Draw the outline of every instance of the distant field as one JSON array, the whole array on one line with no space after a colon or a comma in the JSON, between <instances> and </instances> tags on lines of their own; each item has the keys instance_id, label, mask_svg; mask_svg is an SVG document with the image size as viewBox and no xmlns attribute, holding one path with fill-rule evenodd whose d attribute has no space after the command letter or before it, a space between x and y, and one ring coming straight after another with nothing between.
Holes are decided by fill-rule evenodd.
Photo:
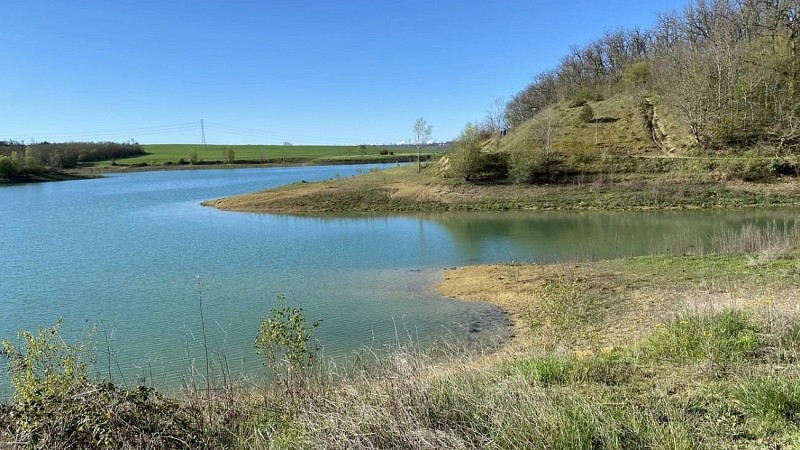
<instances>
[{"instance_id":1,"label":"distant field","mask_svg":"<svg viewBox=\"0 0 800 450\"><path fill-rule=\"evenodd\" d=\"M381 151L392 152L393 155L384 155L388 159L392 156L399 156L416 155L416 150L408 147L383 146L367 146L365 150L357 146L316 146L294 145L290 146L274 145L230 145L170 144L142 145L147 154L141 156L116 160L117 164L126 165L143 164L156 165L171 163L190 162L190 152L196 151L198 162L207 163L222 162L224 149L231 148L234 153L234 158L238 163L250 162L254 163L287 161L291 162L304 161L320 161L353 160L366 159L373 160L382 156ZM423 154L428 155L443 153L438 147L428 147L423 149ZM96 164L96 166L109 166L112 161L105 161Z\"/></svg>"}]
</instances>

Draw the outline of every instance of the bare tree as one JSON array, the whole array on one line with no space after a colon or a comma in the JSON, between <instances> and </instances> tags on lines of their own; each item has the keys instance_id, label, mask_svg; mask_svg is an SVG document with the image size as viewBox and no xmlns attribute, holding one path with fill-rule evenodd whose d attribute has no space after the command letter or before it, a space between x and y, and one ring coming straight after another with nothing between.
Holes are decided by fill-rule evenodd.
<instances>
[{"instance_id":1,"label":"bare tree","mask_svg":"<svg viewBox=\"0 0 800 450\"><path fill-rule=\"evenodd\" d=\"M417 150L418 174L421 170L421 147L427 143L430 138L432 131L432 126L428 125L426 121L421 117L416 119L413 130L414 134L414 140Z\"/></svg>"}]
</instances>

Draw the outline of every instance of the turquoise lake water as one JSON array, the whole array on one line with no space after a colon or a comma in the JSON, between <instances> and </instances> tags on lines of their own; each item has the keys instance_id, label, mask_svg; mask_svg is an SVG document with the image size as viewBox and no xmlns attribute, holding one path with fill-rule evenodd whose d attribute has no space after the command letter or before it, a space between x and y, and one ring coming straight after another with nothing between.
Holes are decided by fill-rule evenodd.
<instances>
[{"instance_id":1,"label":"turquoise lake water","mask_svg":"<svg viewBox=\"0 0 800 450\"><path fill-rule=\"evenodd\" d=\"M327 355L345 355L365 345L379 347L412 337L420 342L439 335L462 341L500 332L506 320L493 305L457 301L439 296L434 288L444 268L479 263L518 261L544 262L637 255L711 240L720 233L749 224L785 223L797 217L798 210L708 212L614 213L467 213L384 216L330 216L313 218L224 212L200 206L201 201L292 183L350 176L378 166L331 166L319 167L148 172L112 175L101 179L0 187L0 338L14 338L17 330L33 330L63 317L67 337L79 337L93 324L98 324L99 354L104 355L110 341L113 357L112 377L130 382L136 377L159 386L175 386L191 374L191 365L205 367L199 309L202 300L210 351L216 361L223 354L233 372L259 372L261 364L251 347L261 319L276 303L277 294L285 294L288 304L303 307L308 319L324 319L317 333ZM105 375L108 363L100 356L97 370Z\"/></svg>"}]
</instances>

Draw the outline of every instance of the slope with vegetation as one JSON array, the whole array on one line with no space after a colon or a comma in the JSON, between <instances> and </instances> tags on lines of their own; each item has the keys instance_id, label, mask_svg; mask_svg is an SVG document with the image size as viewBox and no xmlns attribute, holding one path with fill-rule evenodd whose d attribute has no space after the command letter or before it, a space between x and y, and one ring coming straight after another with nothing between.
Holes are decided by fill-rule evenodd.
<instances>
[{"instance_id":1,"label":"slope with vegetation","mask_svg":"<svg viewBox=\"0 0 800 450\"><path fill-rule=\"evenodd\" d=\"M212 202L214 206L238 210L309 214L342 211L406 211L463 209L613 209L757 206L795 204L800 166L800 65L796 49L800 36L796 2L788 0L735 2L715 0L693 3L680 12L662 14L653 30L614 31L583 47L574 47L556 68L540 75L502 108L494 108L483 123L467 125L450 152L416 178L395 172L382 178L384 185L368 179L314 186L296 186L277 193Z\"/></svg>"},{"instance_id":2,"label":"slope with vegetation","mask_svg":"<svg viewBox=\"0 0 800 450\"><path fill-rule=\"evenodd\" d=\"M648 172L656 164L659 171L674 171L673 166L688 164L670 159L689 158L702 161L694 170L730 172L747 180L767 180L779 175L796 175L800 135L800 65L797 50L800 33L797 3L791 0L734 2L723 0L693 2L682 11L662 14L652 30L616 30L582 47L573 47L556 68L541 74L507 103L502 114L495 111L480 128L479 139L475 139L474 125L468 125L461 137L449 175L466 179L507 179L520 183L562 180L609 172ZM498 171L496 160L505 159L507 172ZM510 137L501 139L500 129L511 128ZM641 161L645 158L669 160L655 163Z\"/></svg>"}]
</instances>

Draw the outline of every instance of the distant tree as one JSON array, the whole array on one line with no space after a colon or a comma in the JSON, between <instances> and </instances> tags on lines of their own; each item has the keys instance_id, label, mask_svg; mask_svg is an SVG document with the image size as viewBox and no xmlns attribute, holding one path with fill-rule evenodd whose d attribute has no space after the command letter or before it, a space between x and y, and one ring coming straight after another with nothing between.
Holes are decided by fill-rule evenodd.
<instances>
[{"instance_id":1,"label":"distant tree","mask_svg":"<svg viewBox=\"0 0 800 450\"><path fill-rule=\"evenodd\" d=\"M21 152L14 150L11 154L10 158L13 163L15 164L18 169L23 170L24 168L24 158Z\"/></svg>"},{"instance_id":2,"label":"distant tree","mask_svg":"<svg viewBox=\"0 0 800 450\"><path fill-rule=\"evenodd\" d=\"M235 154L233 148L230 146L226 146L224 150L223 151L223 162L227 164L233 164L235 161Z\"/></svg>"},{"instance_id":3,"label":"distant tree","mask_svg":"<svg viewBox=\"0 0 800 450\"><path fill-rule=\"evenodd\" d=\"M7 180L19 174L18 166L12 161L12 159L4 156L0 156L0 179L3 179Z\"/></svg>"},{"instance_id":4,"label":"distant tree","mask_svg":"<svg viewBox=\"0 0 800 450\"><path fill-rule=\"evenodd\" d=\"M293 144L291 142L285 141L283 143L284 146L292 146Z\"/></svg>"},{"instance_id":5,"label":"distant tree","mask_svg":"<svg viewBox=\"0 0 800 450\"><path fill-rule=\"evenodd\" d=\"M417 151L418 174L421 170L421 147L427 143L430 138L432 131L432 126L428 125L426 121L420 116L415 122L413 130L414 134L414 141Z\"/></svg>"},{"instance_id":6,"label":"distant tree","mask_svg":"<svg viewBox=\"0 0 800 450\"><path fill-rule=\"evenodd\" d=\"M359 145L359 151L361 155L366 155L367 153L367 146L363 144Z\"/></svg>"},{"instance_id":7,"label":"distant tree","mask_svg":"<svg viewBox=\"0 0 800 450\"><path fill-rule=\"evenodd\" d=\"M188 157L190 164L194 165L198 163L198 155L196 150L195 149L191 149L188 154Z\"/></svg>"}]
</instances>

